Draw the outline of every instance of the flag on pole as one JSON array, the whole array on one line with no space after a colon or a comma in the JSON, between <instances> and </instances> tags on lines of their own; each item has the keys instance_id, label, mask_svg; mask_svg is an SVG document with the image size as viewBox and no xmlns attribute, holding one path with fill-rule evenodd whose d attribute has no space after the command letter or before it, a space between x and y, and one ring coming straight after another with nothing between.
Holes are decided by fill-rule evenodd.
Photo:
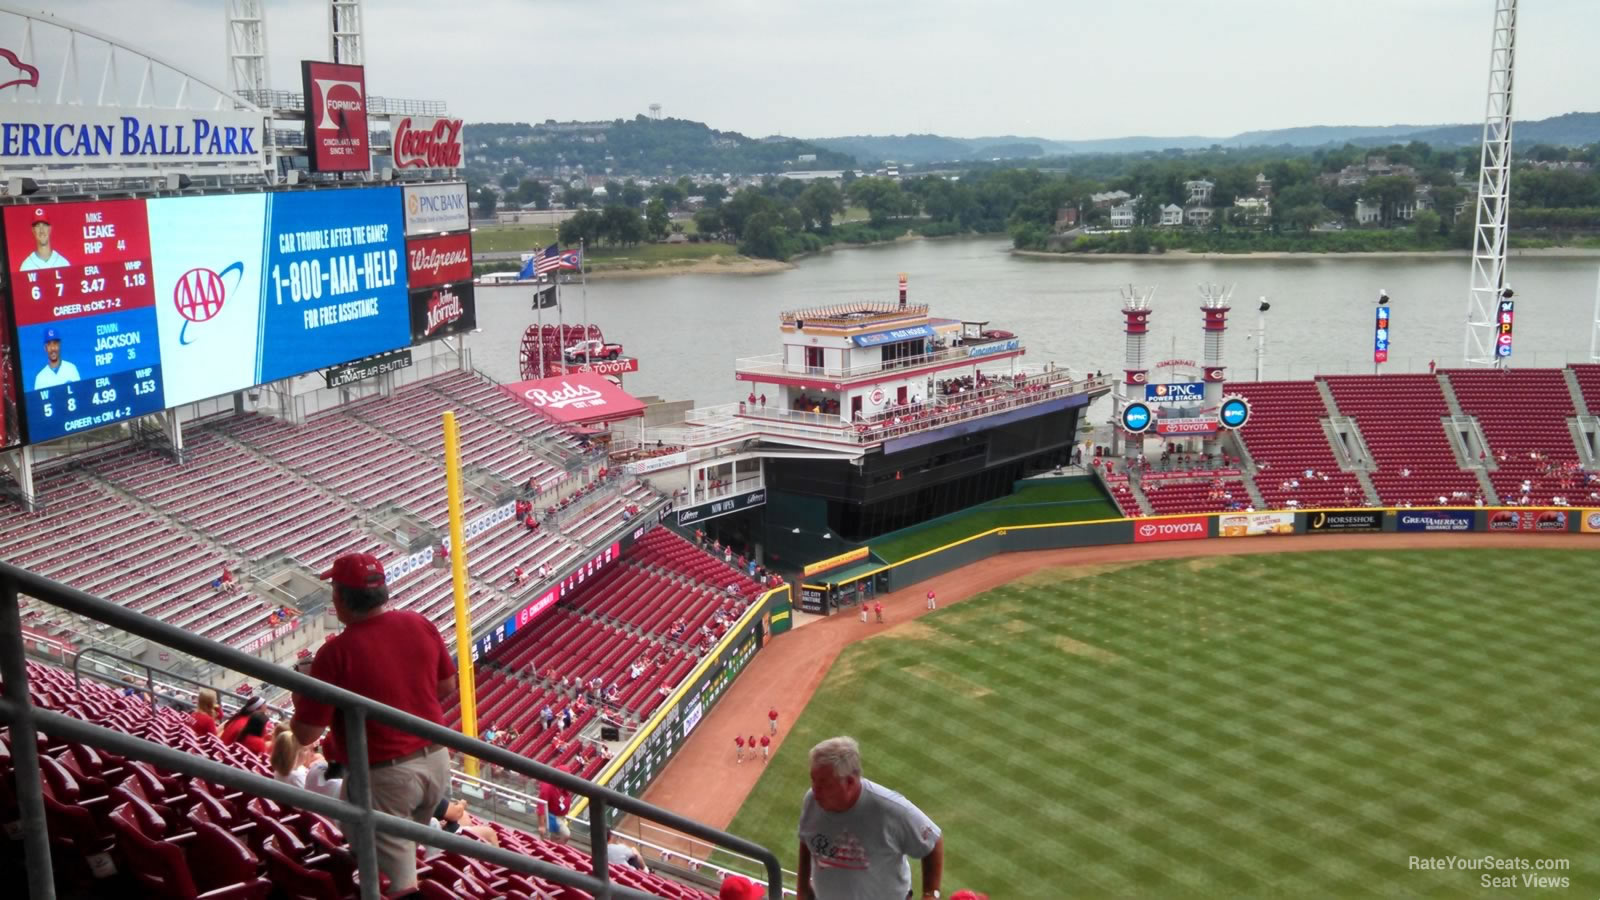
<instances>
[{"instance_id":1,"label":"flag on pole","mask_svg":"<svg viewBox=\"0 0 1600 900\"><path fill-rule=\"evenodd\" d=\"M570 270L574 271L581 270L582 267L580 250L567 250L560 253L559 258L559 268L562 270Z\"/></svg>"},{"instance_id":2,"label":"flag on pole","mask_svg":"<svg viewBox=\"0 0 1600 900\"><path fill-rule=\"evenodd\" d=\"M528 257L518 275L518 280L526 280L535 278L537 274L535 263L539 256L537 252Z\"/></svg>"},{"instance_id":3,"label":"flag on pole","mask_svg":"<svg viewBox=\"0 0 1600 900\"><path fill-rule=\"evenodd\" d=\"M560 268L561 255L558 244L554 244L535 254L534 259L536 273L542 275Z\"/></svg>"}]
</instances>

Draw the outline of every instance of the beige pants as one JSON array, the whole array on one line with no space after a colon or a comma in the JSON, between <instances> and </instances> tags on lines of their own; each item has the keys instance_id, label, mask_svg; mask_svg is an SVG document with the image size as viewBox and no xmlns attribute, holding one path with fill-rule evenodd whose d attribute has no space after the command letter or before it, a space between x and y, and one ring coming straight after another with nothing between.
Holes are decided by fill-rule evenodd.
<instances>
[{"instance_id":1,"label":"beige pants","mask_svg":"<svg viewBox=\"0 0 1600 900\"><path fill-rule=\"evenodd\" d=\"M371 769L372 808L378 811L427 825L437 805L449 792L449 754L441 747L434 747L426 756L395 765ZM376 835L376 853L380 872L390 879L390 892L400 892L416 886L416 845L413 841L379 831Z\"/></svg>"}]
</instances>

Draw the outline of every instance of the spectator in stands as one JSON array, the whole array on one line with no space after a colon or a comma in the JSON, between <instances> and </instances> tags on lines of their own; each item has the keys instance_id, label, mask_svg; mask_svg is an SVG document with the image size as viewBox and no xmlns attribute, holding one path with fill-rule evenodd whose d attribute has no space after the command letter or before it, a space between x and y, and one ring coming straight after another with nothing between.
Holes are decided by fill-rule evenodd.
<instances>
[{"instance_id":1,"label":"spectator in stands","mask_svg":"<svg viewBox=\"0 0 1600 900\"><path fill-rule=\"evenodd\" d=\"M942 875L944 845L939 827L902 795L863 778L859 747L852 737L835 737L817 744L810 752L810 788L803 800L798 829L800 840L797 889L799 900L830 900L855 897L896 898L911 896L912 880L907 855L921 859L922 900L937 898Z\"/></svg>"},{"instance_id":2,"label":"spectator in stands","mask_svg":"<svg viewBox=\"0 0 1600 900\"><path fill-rule=\"evenodd\" d=\"M456 668L437 629L427 618L409 610L386 610L389 597L383 565L371 554L352 553L339 556L321 578L332 581L332 601L336 616L346 629L321 645L310 667L310 676L439 724L445 724L440 699L455 688ZM425 824L449 786L449 754L426 739L370 720L366 726L373 809ZM333 737L328 753L334 763L344 763L344 719L333 707L297 694L292 725L295 738L303 744L314 744L331 726ZM390 878L391 895L403 895L416 890L416 850L414 841L380 833L376 836L379 870Z\"/></svg>"},{"instance_id":3,"label":"spectator in stands","mask_svg":"<svg viewBox=\"0 0 1600 900\"><path fill-rule=\"evenodd\" d=\"M328 777L328 764L324 757L313 747L302 746L294 737L292 730L285 730L277 733L273 739L269 762L277 781L332 797L339 797L342 787L342 779Z\"/></svg>"},{"instance_id":4,"label":"spectator in stands","mask_svg":"<svg viewBox=\"0 0 1600 900\"><path fill-rule=\"evenodd\" d=\"M251 715L265 706L265 700L261 697L251 697L222 727L220 736L223 742L227 744L237 743L246 724Z\"/></svg>"},{"instance_id":5,"label":"spectator in stands","mask_svg":"<svg viewBox=\"0 0 1600 900\"><path fill-rule=\"evenodd\" d=\"M561 718L563 730L570 729L573 721L573 714L571 706L569 705L563 708Z\"/></svg>"},{"instance_id":6,"label":"spectator in stands","mask_svg":"<svg viewBox=\"0 0 1600 900\"><path fill-rule=\"evenodd\" d=\"M258 709L248 716L238 734L237 743L251 751L264 756L268 754L267 734L268 726L268 716L264 711Z\"/></svg>"},{"instance_id":7,"label":"spectator in stands","mask_svg":"<svg viewBox=\"0 0 1600 900\"><path fill-rule=\"evenodd\" d=\"M744 876L738 875L730 875L725 877L719 889L718 900L764 900L766 893L764 888Z\"/></svg>"},{"instance_id":8,"label":"spectator in stands","mask_svg":"<svg viewBox=\"0 0 1600 900\"><path fill-rule=\"evenodd\" d=\"M197 735L203 735L207 734L216 735L218 731L217 719L222 718L218 694L214 689L204 688L198 692L197 697L196 709L191 716L191 726Z\"/></svg>"},{"instance_id":9,"label":"spectator in stands","mask_svg":"<svg viewBox=\"0 0 1600 900\"><path fill-rule=\"evenodd\" d=\"M540 715L545 729L549 729L552 726L554 718L554 712L550 705L546 704L542 707Z\"/></svg>"},{"instance_id":10,"label":"spectator in stands","mask_svg":"<svg viewBox=\"0 0 1600 900\"><path fill-rule=\"evenodd\" d=\"M545 804L547 817L547 836L552 840L564 843L569 834L566 821L566 817L570 804L570 795L566 790L548 782L541 782L538 793L539 799Z\"/></svg>"},{"instance_id":11,"label":"spectator in stands","mask_svg":"<svg viewBox=\"0 0 1600 900\"><path fill-rule=\"evenodd\" d=\"M606 847L608 865L627 865L642 871L648 871L645 862L637 849L613 838Z\"/></svg>"},{"instance_id":12,"label":"spectator in stands","mask_svg":"<svg viewBox=\"0 0 1600 900\"><path fill-rule=\"evenodd\" d=\"M500 846L499 836L492 827L477 820L468 813L465 801L454 800L444 797L435 806L429 820L429 825L450 833L469 835L493 846Z\"/></svg>"}]
</instances>

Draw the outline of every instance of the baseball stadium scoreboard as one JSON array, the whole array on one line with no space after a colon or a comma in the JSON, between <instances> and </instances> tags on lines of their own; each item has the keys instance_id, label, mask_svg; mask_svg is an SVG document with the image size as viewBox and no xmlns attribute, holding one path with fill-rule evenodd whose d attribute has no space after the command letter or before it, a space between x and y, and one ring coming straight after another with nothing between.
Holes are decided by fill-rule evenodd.
<instances>
[{"instance_id":1,"label":"baseball stadium scoreboard","mask_svg":"<svg viewBox=\"0 0 1600 900\"><path fill-rule=\"evenodd\" d=\"M19 204L0 210L7 288L0 304L0 448L49 440L395 350L476 327L464 183ZM441 275L441 241L454 250ZM460 214L440 217L441 205ZM420 286L427 296L410 296Z\"/></svg>"}]
</instances>

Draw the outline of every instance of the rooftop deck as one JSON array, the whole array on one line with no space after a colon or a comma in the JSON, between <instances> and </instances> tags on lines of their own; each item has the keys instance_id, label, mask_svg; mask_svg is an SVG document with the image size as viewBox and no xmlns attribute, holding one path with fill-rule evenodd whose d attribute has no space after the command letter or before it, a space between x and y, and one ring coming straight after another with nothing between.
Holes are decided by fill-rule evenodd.
<instances>
[{"instance_id":1,"label":"rooftop deck","mask_svg":"<svg viewBox=\"0 0 1600 900\"><path fill-rule=\"evenodd\" d=\"M795 325L797 320L809 324L833 327L848 327L864 325L874 325L893 320L928 316L929 307L925 304L909 304L902 306L895 302L854 302L815 308L780 312L780 322L785 325Z\"/></svg>"},{"instance_id":2,"label":"rooftop deck","mask_svg":"<svg viewBox=\"0 0 1600 900\"><path fill-rule=\"evenodd\" d=\"M807 376L845 381L889 372L969 361L975 363L1007 355L1024 353L1026 348L1018 337L965 343L959 346L937 349L933 353L843 367L837 366L811 366L787 361L782 353L736 359L736 376L744 380L755 380L754 376L765 376L795 378Z\"/></svg>"},{"instance_id":3,"label":"rooftop deck","mask_svg":"<svg viewBox=\"0 0 1600 900\"><path fill-rule=\"evenodd\" d=\"M1066 369L1022 372L1012 377L997 377L984 388L955 395L935 397L934 401L900 408L865 421L846 423L836 414L822 414L784 409L771 406L750 408L747 404L739 403L690 410L681 436L687 444L703 443L696 436L715 442L734 434L769 437L781 442L785 437L842 444L863 449L900 437L928 432L962 422L1034 406L1077 394L1099 394L1111 390L1113 380L1108 376L1074 379Z\"/></svg>"}]
</instances>

